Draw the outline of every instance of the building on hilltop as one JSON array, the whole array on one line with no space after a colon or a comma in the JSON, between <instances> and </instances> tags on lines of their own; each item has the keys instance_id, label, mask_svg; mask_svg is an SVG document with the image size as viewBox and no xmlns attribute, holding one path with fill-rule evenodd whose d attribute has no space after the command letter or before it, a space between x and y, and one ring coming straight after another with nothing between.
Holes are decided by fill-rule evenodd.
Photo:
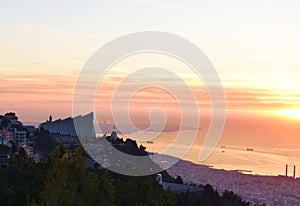
<instances>
[{"instance_id":1,"label":"building on hilltop","mask_svg":"<svg viewBox=\"0 0 300 206\"><path fill-rule=\"evenodd\" d=\"M10 112L6 113L3 117L3 115L0 115L0 124L1 128L0 129L4 130L9 129L15 128L20 131L24 129L22 124L19 120L18 122L18 118L14 112Z\"/></svg>"},{"instance_id":2,"label":"building on hilltop","mask_svg":"<svg viewBox=\"0 0 300 206\"><path fill-rule=\"evenodd\" d=\"M93 113L89 113L89 114L82 116L80 115L73 118L71 117L66 118L62 120L60 119L53 121L47 121L43 123L40 124L40 128L42 128L46 130L51 134L55 134L65 136L77 137L81 138L92 137L96 137L96 136L93 123ZM49 120L51 119L52 120L50 117Z\"/></svg>"},{"instance_id":3,"label":"building on hilltop","mask_svg":"<svg viewBox=\"0 0 300 206\"><path fill-rule=\"evenodd\" d=\"M115 124L112 129L111 136L110 137L110 141L114 143L115 142L117 141L118 137L117 136Z\"/></svg>"},{"instance_id":4,"label":"building on hilltop","mask_svg":"<svg viewBox=\"0 0 300 206\"><path fill-rule=\"evenodd\" d=\"M11 124L15 124L18 123L18 118L15 113L11 112L7 113L4 115L4 119L5 118L9 119Z\"/></svg>"},{"instance_id":5,"label":"building on hilltop","mask_svg":"<svg viewBox=\"0 0 300 206\"><path fill-rule=\"evenodd\" d=\"M10 147L13 145L10 143L13 139L13 135L14 136L13 132L6 130L0 130L0 144L8 147Z\"/></svg>"},{"instance_id":6,"label":"building on hilltop","mask_svg":"<svg viewBox=\"0 0 300 206\"><path fill-rule=\"evenodd\" d=\"M34 154L33 150L32 143L30 143L28 136L30 137L34 135L35 130L35 126L23 126L22 122L19 121L18 118L14 112L9 112L4 115L0 115L0 124L2 128L0 128L0 140L0 144L3 145L7 146L11 148L13 144L14 144L18 147L18 152L20 148L24 148L25 153L28 157L33 158ZM3 164L7 166L9 157L8 158L8 153L6 154L1 154L0 160L0 164Z\"/></svg>"}]
</instances>

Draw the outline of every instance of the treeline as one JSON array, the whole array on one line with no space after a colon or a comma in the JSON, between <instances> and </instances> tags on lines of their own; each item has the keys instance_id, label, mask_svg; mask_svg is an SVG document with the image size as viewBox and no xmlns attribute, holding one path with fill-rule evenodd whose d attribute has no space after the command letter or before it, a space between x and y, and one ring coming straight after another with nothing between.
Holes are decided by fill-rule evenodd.
<instances>
[{"instance_id":1,"label":"treeline","mask_svg":"<svg viewBox=\"0 0 300 206\"><path fill-rule=\"evenodd\" d=\"M85 169L85 155L83 149L77 148L72 155L66 152L63 146L58 146L56 150L46 159L38 163L34 163L29 159L18 156L14 156L10 161L8 166L4 166L0 168L0 205L47 205L51 206L58 205L79 205L172 205L176 205L176 200L175 195L168 191L164 191L156 181L155 176L141 177L136 177L124 176L112 173L106 170L90 169Z\"/></svg>"},{"instance_id":2,"label":"treeline","mask_svg":"<svg viewBox=\"0 0 300 206\"><path fill-rule=\"evenodd\" d=\"M50 133L42 128L39 129L36 129L36 130L34 134L35 138L36 138L34 148L35 151L39 151L37 152L46 156L52 152L55 148L57 146L56 142L53 137L49 134Z\"/></svg>"},{"instance_id":3,"label":"treeline","mask_svg":"<svg viewBox=\"0 0 300 206\"><path fill-rule=\"evenodd\" d=\"M91 205L198 205L229 206L250 205L231 192L225 192L221 197L210 185L204 186L203 193L194 193L176 194L169 191L164 191L156 180L156 175L141 177L133 177L116 174L104 169L101 170L97 168L89 169L85 168L85 153L81 148L77 148L72 155L65 150L63 146L58 146L47 158L37 163L34 163L25 157L21 157L17 155L12 158L7 166L0 167L0 205L30 205L34 206L41 205L51 206L60 205L72 206Z\"/></svg>"}]
</instances>

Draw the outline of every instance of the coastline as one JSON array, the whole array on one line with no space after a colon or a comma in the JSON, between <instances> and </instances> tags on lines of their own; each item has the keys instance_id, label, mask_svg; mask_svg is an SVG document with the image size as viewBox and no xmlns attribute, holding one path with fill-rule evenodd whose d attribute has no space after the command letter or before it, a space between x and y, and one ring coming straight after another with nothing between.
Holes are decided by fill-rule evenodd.
<instances>
[{"instance_id":1,"label":"coastline","mask_svg":"<svg viewBox=\"0 0 300 206\"><path fill-rule=\"evenodd\" d=\"M181 160L166 171L173 177L181 176L184 182L203 185L208 184L212 185L219 193L223 193L226 190L232 191L240 196L244 199L254 204L281 205L300 205L300 179L294 179L289 177L281 176L260 175L246 174L236 170L227 171L229 170L211 168L205 165L196 164L185 160Z\"/></svg>"}]
</instances>

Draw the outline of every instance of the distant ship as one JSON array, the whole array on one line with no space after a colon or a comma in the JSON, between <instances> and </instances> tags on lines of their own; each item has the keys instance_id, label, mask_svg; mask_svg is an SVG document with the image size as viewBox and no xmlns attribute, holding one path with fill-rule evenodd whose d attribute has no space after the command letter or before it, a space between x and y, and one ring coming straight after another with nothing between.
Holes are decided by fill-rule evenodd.
<instances>
[{"instance_id":1,"label":"distant ship","mask_svg":"<svg viewBox=\"0 0 300 206\"><path fill-rule=\"evenodd\" d=\"M247 151L253 151L253 149L251 148L247 148Z\"/></svg>"},{"instance_id":2,"label":"distant ship","mask_svg":"<svg viewBox=\"0 0 300 206\"><path fill-rule=\"evenodd\" d=\"M151 141L147 141L148 144L153 144L155 142Z\"/></svg>"}]
</instances>

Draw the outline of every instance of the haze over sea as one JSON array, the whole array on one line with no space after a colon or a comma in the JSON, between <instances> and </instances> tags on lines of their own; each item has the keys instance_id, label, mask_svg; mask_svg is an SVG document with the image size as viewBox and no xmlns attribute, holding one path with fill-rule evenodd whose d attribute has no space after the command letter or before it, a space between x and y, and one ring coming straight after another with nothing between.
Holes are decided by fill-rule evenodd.
<instances>
[{"instance_id":1,"label":"haze over sea","mask_svg":"<svg viewBox=\"0 0 300 206\"><path fill-rule=\"evenodd\" d=\"M199 154L202 148L203 143L209 127L204 123L203 127L198 131L198 135L194 143L188 153L181 158L197 164L202 164L210 166L214 168L229 170L240 170L244 173L248 174L271 175L285 175L285 164L289 165L288 175L293 176L293 166L297 166L296 173L296 177L300 177L300 144L299 138L300 133L299 120L290 120L274 117L252 116L248 119L236 117L227 118L227 121L219 143L209 158L202 162L199 161ZM172 144L177 135L177 131L164 131L156 138L149 140L155 133L150 131L145 132L140 131L129 134L120 134L119 136L124 138L128 137L134 139L140 139L144 137L145 141L138 141L138 144L143 144L149 152L156 152L161 153L165 149ZM183 135L187 136L193 133L191 130L185 130ZM174 147L180 149L182 145L178 144Z\"/></svg>"}]
</instances>

